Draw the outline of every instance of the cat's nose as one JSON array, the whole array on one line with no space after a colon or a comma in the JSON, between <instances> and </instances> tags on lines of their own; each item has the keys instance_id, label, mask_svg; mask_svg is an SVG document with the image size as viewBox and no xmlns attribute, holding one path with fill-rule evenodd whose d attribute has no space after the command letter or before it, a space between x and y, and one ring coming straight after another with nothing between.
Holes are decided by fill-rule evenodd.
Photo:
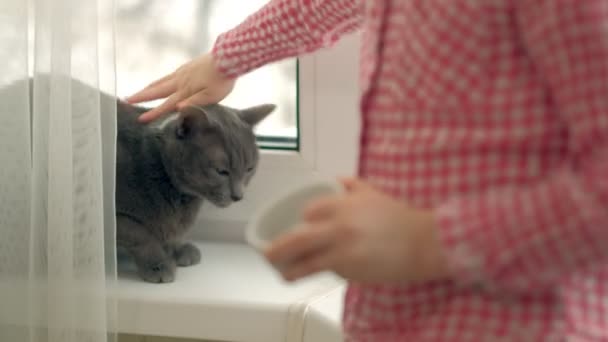
<instances>
[{"instance_id":1,"label":"cat's nose","mask_svg":"<svg viewBox=\"0 0 608 342\"><path fill-rule=\"evenodd\" d=\"M232 195L231 198L234 202L238 202L238 201L242 200L243 197L238 195Z\"/></svg>"}]
</instances>

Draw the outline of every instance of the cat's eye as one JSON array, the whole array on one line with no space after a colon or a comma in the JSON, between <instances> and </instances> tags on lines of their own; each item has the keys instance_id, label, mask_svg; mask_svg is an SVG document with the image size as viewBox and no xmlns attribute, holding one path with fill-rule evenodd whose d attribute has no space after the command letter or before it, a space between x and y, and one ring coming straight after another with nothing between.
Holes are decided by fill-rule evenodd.
<instances>
[{"instance_id":1,"label":"cat's eye","mask_svg":"<svg viewBox=\"0 0 608 342\"><path fill-rule=\"evenodd\" d=\"M230 172L229 171L224 169L216 168L216 171L219 175L224 176L229 176L230 174Z\"/></svg>"},{"instance_id":2,"label":"cat's eye","mask_svg":"<svg viewBox=\"0 0 608 342\"><path fill-rule=\"evenodd\" d=\"M255 169L253 167L249 167L247 170L248 173L253 171Z\"/></svg>"}]
</instances>

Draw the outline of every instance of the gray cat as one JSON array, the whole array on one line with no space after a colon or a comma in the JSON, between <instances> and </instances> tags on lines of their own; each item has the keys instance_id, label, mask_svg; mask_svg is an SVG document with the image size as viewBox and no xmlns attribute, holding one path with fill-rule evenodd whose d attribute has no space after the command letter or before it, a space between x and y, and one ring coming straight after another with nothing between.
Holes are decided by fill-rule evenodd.
<instances>
[{"instance_id":1,"label":"gray cat","mask_svg":"<svg viewBox=\"0 0 608 342\"><path fill-rule=\"evenodd\" d=\"M133 257L140 277L146 281L157 283L172 282L175 278L176 266L189 266L199 263L201 256L200 251L193 244L181 241L184 233L191 227L204 199L219 207L226 207L243 198L243 189L255 173L259 156L252 128L274 110L275 105L263 105L243 110L239 110L219 105L212 105L200 108L190 107L160 125L156 123L145 125L137 122L137 117L147 109L118 102L118 125L116 191L117 245Z\"/></svg>"}]
</instances>

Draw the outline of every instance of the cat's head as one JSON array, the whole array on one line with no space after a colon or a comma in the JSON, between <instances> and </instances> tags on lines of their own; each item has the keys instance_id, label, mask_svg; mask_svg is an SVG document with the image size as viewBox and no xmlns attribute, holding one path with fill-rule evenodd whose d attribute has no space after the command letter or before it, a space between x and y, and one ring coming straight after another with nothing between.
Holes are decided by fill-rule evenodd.
<instances>
[{"instance_id":1,"label":"cat's head","mask_svg":"<svg viewBox=\"0 0 608 342\"><path fill-rule=\"evenodd\" d=\"M253 128L275 109L275 105L267 104L240 110L220 105L211 105L203 107L189 107L182 110L175 119L162 129L164 149L163 162L174 184L180 191L206 199L219 207L225 207L243 198L245 187L256 172L259 155Z\"/></svg>"}]
</instances>

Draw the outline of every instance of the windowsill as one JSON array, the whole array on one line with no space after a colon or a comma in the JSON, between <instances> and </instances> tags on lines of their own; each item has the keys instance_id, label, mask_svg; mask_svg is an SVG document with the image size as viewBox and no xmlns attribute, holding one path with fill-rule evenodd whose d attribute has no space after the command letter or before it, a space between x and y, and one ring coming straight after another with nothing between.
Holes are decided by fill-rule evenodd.
<instances>
[{"instance_id":1,"label":"windowsill","mask_svg":"<svg viewBox=\"0 0 608 342\"><path fill-rule=\"evenodd\" d=\"M285 341L340 341L340 320L342 307L343 281L330 274L324 274L292 284L284 282L259 254L245 244L206 242L197 244L203 255L201 264L186 268L179 268L175 282L168 284L151 284L140 281L131 265L120 265L117 294L119 319L118 330L123 333L233 341L258 341L262 342Z\"/></svg>"}]
</instances>

